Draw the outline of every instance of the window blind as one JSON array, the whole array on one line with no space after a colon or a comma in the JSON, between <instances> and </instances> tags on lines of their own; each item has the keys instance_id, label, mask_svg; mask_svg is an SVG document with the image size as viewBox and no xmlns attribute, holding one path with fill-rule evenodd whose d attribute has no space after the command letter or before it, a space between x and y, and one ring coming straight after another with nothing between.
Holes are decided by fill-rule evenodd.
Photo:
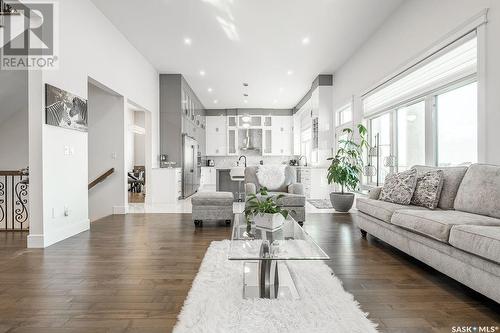
<instances>
[{"instance_id":1,"label":"window blind","mask_svg":"<svg viewBox=\"0 0 500 333\"><path fill-rule=\"evenodd\" d=\"M476 31L465 36L410 68L363 96L363 109L365 115L373 114L414 98L450 83L474 74L477 72L477 42Z\"/></svg>"}]
</instances>

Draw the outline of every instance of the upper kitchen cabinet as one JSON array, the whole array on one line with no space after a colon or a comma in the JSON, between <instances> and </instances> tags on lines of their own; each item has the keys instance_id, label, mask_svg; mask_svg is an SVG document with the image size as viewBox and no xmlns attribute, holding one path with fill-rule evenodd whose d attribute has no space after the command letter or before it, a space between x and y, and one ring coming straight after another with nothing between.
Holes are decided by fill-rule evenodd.
<instances>
[{"instance_id":1,"label":"upper kitchen cabinet","mask_svg":"<svg viewBox=\"0 0 500 333\"><path fill-rule=\"evenodd\" d=\"M292 154L293 131L292 126L292 117L290 111L290 115L274 115L236 114L224 116L207 116L206 140L207 144L207 156L234 156L242 154L252 155L277 156L288 156Z\"/></svg>"},{"instance_id":2,"label":"upper kitchen cabinet","mask_svg":"<svg viewBox=\"0 0 500 333\"><path fill-rule=\"evenodd\" d=\"M275 156L284 155L291 155L292 151L292 117L288 116L273 116L271 117L264 117L264 123L265 125L263 131L264 135L263 142L263 155L271 155Z\"/></svg>"},{"instance_id":3,"label":"upper kitchen cabinet","mask_svg":"<svg viewBox=\"0 0 500 333\"><path fill-rule=\"evenodd\" d=\"M226 116L206 116L206 156L226 156L228 151L227 146L227 137L228 131L227 120L228 120Z\"/></svg>"}]
</instances>

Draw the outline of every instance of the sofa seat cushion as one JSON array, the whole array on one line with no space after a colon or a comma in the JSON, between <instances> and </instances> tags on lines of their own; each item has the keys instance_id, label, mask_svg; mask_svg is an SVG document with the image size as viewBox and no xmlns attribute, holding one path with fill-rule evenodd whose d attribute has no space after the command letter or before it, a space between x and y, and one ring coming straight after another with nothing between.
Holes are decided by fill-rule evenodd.
<instances>
[{"instance_id":1,"label":"sofa seat cushion","mask_svg":"<svg viewBox=\"0 0 500 333\"><path fill-rule=\"evenodd\" d=\"M358 198L356 202L356 208L360 211L366 214L388 223L390 223L392 216L394 212L401 209L420 210L428 210L424 207L414 206L402 205L384 201L371 199L367 198Z\"/></svg>"},{"instance_id":2,"label":"sofa seat cushion","mask_svg":"<svg viewBox=\"0 0 500 333\"><path fill-rule=\"evenodd\" d=\"M275 197L279 195L285 195L277 201L279 207L303 207L305 206L306 198L304 195L287 193L275 192L268 192L269 194L270 195Z\"/></svg>"},{"instance_id":3,"label":"sofa seat cushion","mask_svg":"<svg viewBox=\"0 0 500 333\"><path fill-rule=\"evenodd\" d=\"M459 226L455 226L451 229L449 243L453 246L464 251L471 253L500 264L500 226L487 226L465 225L461 225Z\"/></svg>"},{"instance_id":4,"label":"sofa seat cushion","mask_svg":"<svg viewBox=\"0 0 500 333\"><path fill-rule=\"evenodd\" d=\"M398 210L392 215L391 223L409 230L432 238L445 243L448 243L451 228L455 225L481 225L500 226L500 219L462 212L456 211L446 211L442 210L436 211L424 210L426 211L406 210Z\"/></svg>"},{"instance_id":5,"label":"sofa seat cushion","mask_svg":"<svg viewBox=\"0 0 500 333\"><path fill-rule=\"evenodd\" d=\"M416 169L419 176L427 172L437 170L443 170L443 183L438 204L438 208L449 210L454 208L454 203L457 192L464 176L468 168L467 166L447 167L437 167L425 166L418 165L416 166L412 167Z\"/></svg>"},{"instance_id":6,"label":"sofa seat cushion","mask_svg":"<svg viewBox=\"0 0 500 333\"><path fill-rule=\"evenodd\" d=\"M233 193L229 192L200 192L192 197L191 201L193 206L230 206L232 207L234 199Z\"/></svg>"},{"instance_id":7,"label":"sofa seat cushion","mask_svg":"<svg viewBox=\"0 0 500 333\"><path fill-rule=\"evenodd\" d=\"M500 218L500 166L480 164L474 164L469 167L466 173L459 188L454 204L456 210Z\"/></svg>"}]
</instances>

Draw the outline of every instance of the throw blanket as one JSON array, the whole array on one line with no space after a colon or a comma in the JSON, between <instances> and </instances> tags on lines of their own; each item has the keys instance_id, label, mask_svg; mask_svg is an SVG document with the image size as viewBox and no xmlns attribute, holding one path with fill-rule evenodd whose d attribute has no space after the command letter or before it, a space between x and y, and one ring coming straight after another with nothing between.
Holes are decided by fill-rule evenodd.
<instances>
[{"instance_id":1,"label":"throw blanket","mask_svg":"<svg viewBox=\"0 0 500 333\"><path fill-rule=\"evenodd\" d=\"M262 165L258 167L256 174L259 182L262 187L266 187L269 191L273 191L277 190L282 187L285 181L285 171L286 165L276 165L266 166Z\"/></svg>"}]
</instances>

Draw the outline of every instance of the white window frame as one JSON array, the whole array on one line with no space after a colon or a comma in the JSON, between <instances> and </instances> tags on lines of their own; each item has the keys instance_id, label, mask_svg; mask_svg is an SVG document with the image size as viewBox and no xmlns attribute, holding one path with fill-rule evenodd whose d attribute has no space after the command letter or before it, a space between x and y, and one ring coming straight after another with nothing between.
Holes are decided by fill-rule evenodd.
<instances>
[{"instance_id":1,"label":"white window frame","mask_svg":"<svg viewBox=\"0 0 500 333\"><path fill-rule=\"evenodd\" d=\"M439 95L465 86L478 81L478 75L472 75L456 82L453 82L437 89L430 91L424 95L418 96L408 100L403 103L399 103L381 112L369 116L365 118L367 120L369 133L372 133L372 120L388 113L391 115L391 146L390 153L398 158L398 110L401 108L423 101L425 102L425 165L437 166L438 162L438 147L437 132L438 124L436 120L438 111L436 100ZM480 138L479 127L479 108L478 111L478 142ZM375 144L372 140L372 135L370 134L369 139L370 145L374 146ZM395 172L398 172L399 163L396 162ZM369 185L374 185L373 179L369 179ZM478 160L480 151L478 146ZM479 95L479 87L478 92Z\"/></svg>"}]
</instances>

